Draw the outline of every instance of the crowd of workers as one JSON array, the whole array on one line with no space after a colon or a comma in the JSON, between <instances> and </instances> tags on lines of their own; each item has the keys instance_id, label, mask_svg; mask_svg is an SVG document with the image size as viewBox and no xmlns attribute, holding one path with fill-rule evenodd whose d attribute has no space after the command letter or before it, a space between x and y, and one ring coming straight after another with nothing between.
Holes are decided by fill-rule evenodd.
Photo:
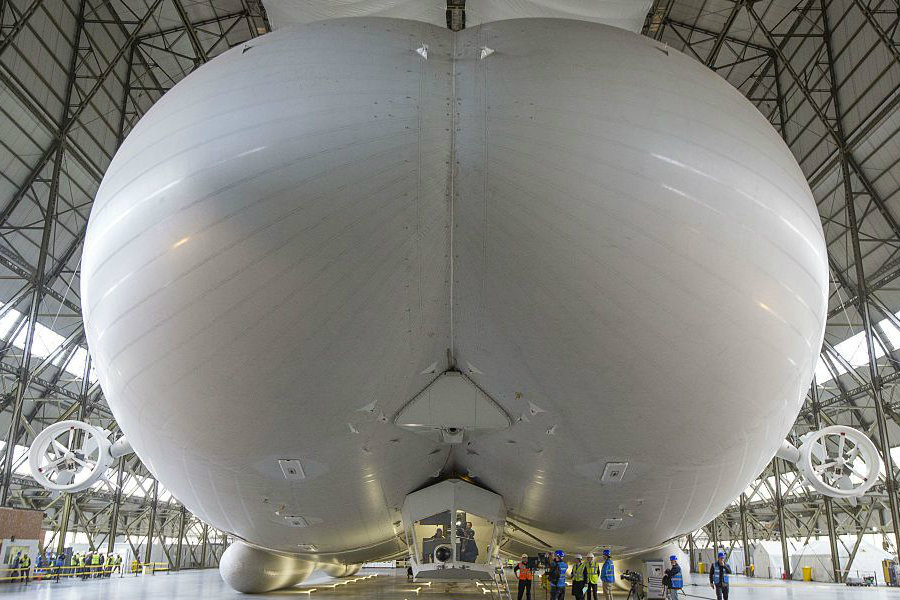
<instances>
[{"instance_id":1,"label":"crowd of workers","mask_svg":"<svg viewBox=\"0 0 900 600\"><path fill-rule=\"evenodd\" d=\"M111 553L106 555L98 552L76 553L69 556L64 554L40 553L34 563L28 553L18 552L11 562L9 580L28 583L32 577L59 581L61 577L77 577L83 580L95 578L109 577L115 572L122 572L122 559L120 555Z\"/></svg>"},{"instance_id":2,"label":"crowd of workers","mask_svg":"<svg viewBox=\"0 0 900 600\"><path fill-rule=\"evenodd\" d=\"M561 550L557 550L548 569L548 575L550 590L550 600L564 600L567 586L567 577L570 581L572 593L576 600L598 600L598 586L602 591L605 600L611 600L615 581L615 570L610 550L603 550L603 562L597 561L591 552L586 558L579 554L574 555L574 564L570 566L565 560L565 553ZM532 585L534 578L534 572L527 555L522 555L522 559L513 569L518 581L518 591L517 600L532 600ZM669 599L675 600L679 591L684 587L683 576L676 555L671 555L670 560L670 567L665 571L663 581ZM723 600L722 590L724 590L724 600L728 600L728 576L730 569L724 562L724 554L720 554L718 563L710 573L710 581L717 593L718 600Z\"/></svg>"}]
</instances>

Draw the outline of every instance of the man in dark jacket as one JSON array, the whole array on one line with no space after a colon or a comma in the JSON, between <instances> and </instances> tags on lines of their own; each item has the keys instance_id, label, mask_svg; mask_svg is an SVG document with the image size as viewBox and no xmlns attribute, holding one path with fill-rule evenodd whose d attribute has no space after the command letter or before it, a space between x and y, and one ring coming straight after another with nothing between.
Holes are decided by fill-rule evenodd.
<instances>
[{"instance_id":1,"label":"man in dark jacket","mask_svg":"<svg viewBox=\"0 0 900 600\"><path fill-rule=\"evenodd\" d=\"M725 562L725 554L720 552L717 557L717 562L712 565L709 574L710 587L716 591L717 600L728 600L729 592L729 576L732 572L730 567Z\"/></svg>"},{"instance_id":2,"label":"man in dark jacket","mask_svg":"<svg viewBox=\"0 0 900 600\"><path fill-rule=\"evenodd\" d=\"M475 539L475 534L472 522L467 522L462 530L458 530L458 536L460 543L460 559L465 562L476 562L479 552Z\"/></svg>"},{"instance_id":3,"label":"man in dark jacket","mask_svg":"<svg viewBox=\"0 0 900 600\"><path fill-rule=\"evenodd\" d=\"M671 600L677 600L678 593L683 587L683 577L681 569L677 561L677 556L673 555L670 558L671 567L664 572L664 580L667 590L667 598Z\"/></svg>"},{"instance_id":4,"label":"man in dark jacket","mask_svg":"<svg viewBox=\"0 0 900 600\"><path fill-rule=\"evenodd\" d=\"M60 553L56 557L54 561L54 571L55 581L59 583L62 573L63 569L65 565L65 559L64 555Z\"/></svg>"},{"instance_id":5,"label":"man in dark jacket","mask_svg":"<svg viewBox=\"0 0 900 600\"><path fill-rule=\"evenodd\" d=\"M554 555L553 561L550 566L549 572L550 596L550 600L564 600L566 587L566 573L568 569L568 565L564 561L565 553L561 550L557 550Z\"/></svg>"}]
</instances>

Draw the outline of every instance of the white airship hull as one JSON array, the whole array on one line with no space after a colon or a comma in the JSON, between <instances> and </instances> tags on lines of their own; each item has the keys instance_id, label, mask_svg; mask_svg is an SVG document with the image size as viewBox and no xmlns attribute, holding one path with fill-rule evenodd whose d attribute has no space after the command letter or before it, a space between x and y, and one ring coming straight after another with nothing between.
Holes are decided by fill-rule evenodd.
<instances>
[{"instance_id":1,"label":"white airship hull","mask_svg":"<svg viewBox=\"0 0 900 600\"><path fill-rule=\"evenodd\" d=\"M826 254L816 208L802 173L774 129L735 89L689 58L640 36L593 23L546 19L510 20L454 32L412 21L368 18L328 21L282 30L227 52L180 83L149 111L124 143L102 183L91 216L83 260L82 287L86 332L108 402L143 463L201 519L261 547L350 564L402 551L399 510L407 493L450 474L468 475L503 498L512 521L546 543L584 552L603 544L624 550L650 548L710 521L764 468L790 429L810 380L823 333L828 284ZM507 415L512 426L467 434L457 445L394 424L400 410L449 368L456 368ZM609 463L627 463L622 481L605 483L600 478ZM300 461L302 477L286 478L278 460Z\"/></svg>"}]
</instances>

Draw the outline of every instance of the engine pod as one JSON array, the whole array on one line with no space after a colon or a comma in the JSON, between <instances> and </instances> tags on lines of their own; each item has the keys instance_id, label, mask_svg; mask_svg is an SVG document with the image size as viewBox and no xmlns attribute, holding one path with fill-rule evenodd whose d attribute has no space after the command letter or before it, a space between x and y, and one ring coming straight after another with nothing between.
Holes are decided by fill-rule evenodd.
<instances>
[{"instance_id":1,"label":"engine pod","mask_svg":"<svg viewBox=\"0 0 900 600\"><path fill-rule=\"evenodd\" d=\"M221 576L230 587L242 593L264 593L293 586L305 580L314 570L315 563L285 554L277 553L249 545L242 542L235 542L225 550L220 562L219 571Z\"/></svg>"}]
</instances>

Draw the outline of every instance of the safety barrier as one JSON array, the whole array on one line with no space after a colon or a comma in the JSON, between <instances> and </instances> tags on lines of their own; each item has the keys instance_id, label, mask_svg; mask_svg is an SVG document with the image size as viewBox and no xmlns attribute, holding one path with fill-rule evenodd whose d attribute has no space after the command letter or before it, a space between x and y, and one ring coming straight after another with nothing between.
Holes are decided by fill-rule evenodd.
<instances>
[{"instance_id":1,"label":"safety barrier","mask_svg":"<svg viewBox=\"0 0 900 600\"><path fill-rule=\"evenodd\" d=\"M131 565L131 571L133 575L143 574L147 574L151 575L157 572L167 572L171 570L171 568L167 562L160 562L140 563L134 560Z\"/></svg>"},{"instance_id":2,"label":"safety barrier","mask_svg":"<svg viewBox=\"0 0 900 600\"><path fill-rule=\"evenodd\" d=\"M108 577L118 572L122 577L126 573L124 564L111 566L101 565L65 565L60 567L50 566L37 567L31 566L28 570L28 580L33 581L51 580L80 577L86 579ZM160 572L169 572L171 568L167 562L161 562L139 563L135 561L131 566L131 574L138 575L145 573L149 567L150 574ZM19 582L25 582L26 578L25 569L0 568L0 583Z\"/></svg>"},{"instance_id":3,"label":"safety barrier","mask_svg":"<svg viewBox=\"0 0 900 600\"><path fill-rule=\"evenodd\" d=\"M61 566L63 567L37 567L33 566L27 569L28 573L28 579L37 581L38 580L55 578L58 570L60 573L60 577L68 577L72 576L71 569L75 569L79 567ZM26 579L25 574L26 569L18 568L4 568L0 570L3 574L0 578L0 582L23 581Z\"/></svg>"}]
</instances>

